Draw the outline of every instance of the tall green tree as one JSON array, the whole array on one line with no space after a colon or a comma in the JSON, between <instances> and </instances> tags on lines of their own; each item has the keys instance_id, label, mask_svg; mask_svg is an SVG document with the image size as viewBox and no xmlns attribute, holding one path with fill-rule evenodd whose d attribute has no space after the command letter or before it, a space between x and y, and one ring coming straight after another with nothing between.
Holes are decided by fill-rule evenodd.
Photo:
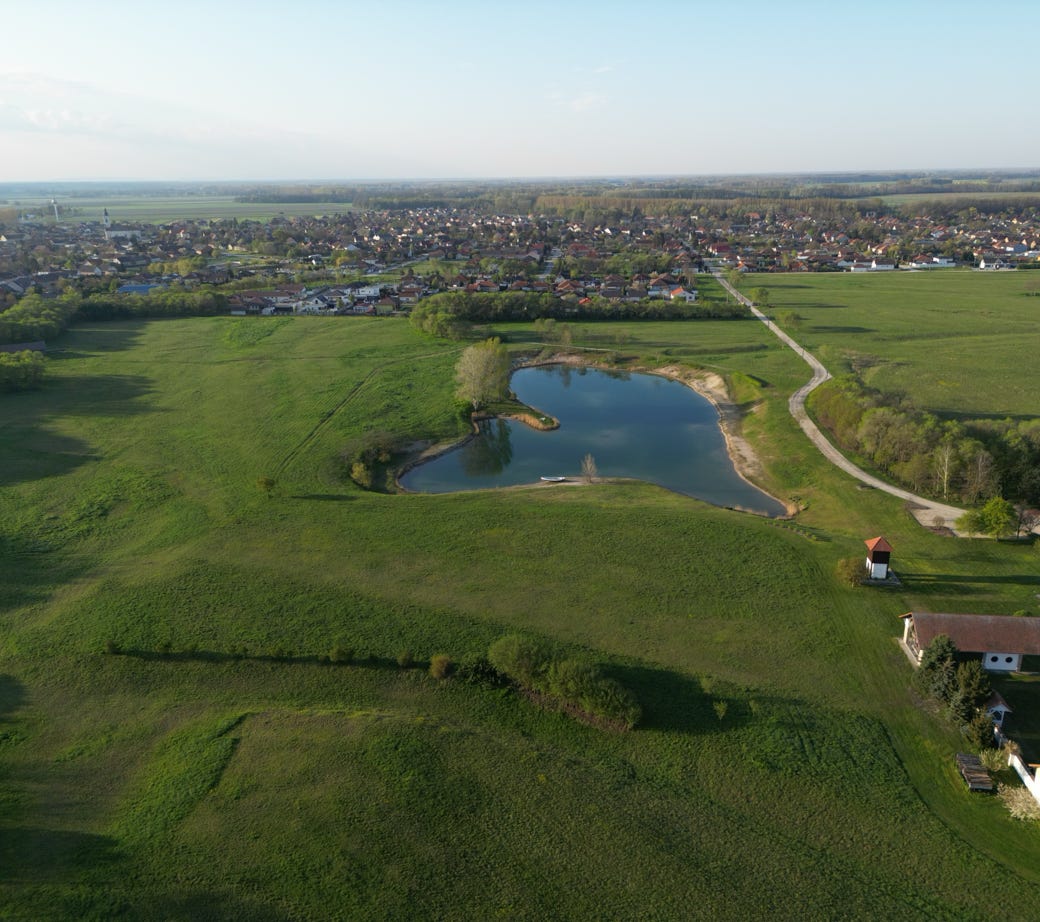
<instances>
[{"instance_id":1,"label":"tall green tree","mask_svg":"<svg viewBox=\"0 0 1040 922\"><path fill-rule=\"evenodd\" d=\"M967 532L987 535L996 538L1007 536L1015 530L1018 517L1012 504L1002 497L992 497L980 509L970 510L960 517L957 521L958 528Z\"/></svg>"},{"instance_id":2,"label":"tall green tree","mask_svg":"<svg viewBox=\"0 0 1040 922\"><path fill-rule=\"evenodd\" d=\"M499 339L495 337L469 347L464 350L456 366L457 393L460 398L470 403L475 410L495 399L500 399L506 395L508 387L509 359L508 352Z\"/></svg>"}]
</instances>

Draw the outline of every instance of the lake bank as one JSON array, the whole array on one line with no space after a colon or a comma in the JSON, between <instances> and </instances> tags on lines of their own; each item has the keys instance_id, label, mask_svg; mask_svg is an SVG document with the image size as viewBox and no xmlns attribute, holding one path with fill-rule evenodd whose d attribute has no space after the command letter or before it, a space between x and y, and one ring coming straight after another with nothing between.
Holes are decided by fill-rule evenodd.
<instances>
[{"instance_id":1,"label":"lake bank","mask_svg":"<svg viewBox=\"0 0 1040 922\"><path fill-rule=\"evenodd\" d=\"M719 375L673 365L654 368L618 368L588 360L587 356L568 354L522 360L513 370L514 393L527 410L534 409L534 420L528 412L474 415L474 432L459 441L428 446L399 471L397 482L404 491L443 492L479 488L472 481L482 478L484 487L503 487L537 482L538 475L574 473L571 455L593 454L600 466L600 480L633 479L648 481L717 505L778 518L790 517L796 510L760 488L754 480L766 478L754 450L739 432L740 411ZM556 428L562 419L572 444L534 441L517 429L510 432L490 426L489 418L522 422L526 431ZM430 476L406 478L415 468L456 450L462 452L452 464L456 472L450 476L443 465ZM474 470L477 455L483 451L495 469ZM518 437L527 448L513 458L511 442ZM559 369L549 377L524 375L539 370ZM701 401L693 403L681 394L691 389ZM482 432L487 444L474 446L469 443ZM547 414L543 407L551 407L560 419ZM538 453L534 463L529 451Z\"/></svg>"}]
</instances>

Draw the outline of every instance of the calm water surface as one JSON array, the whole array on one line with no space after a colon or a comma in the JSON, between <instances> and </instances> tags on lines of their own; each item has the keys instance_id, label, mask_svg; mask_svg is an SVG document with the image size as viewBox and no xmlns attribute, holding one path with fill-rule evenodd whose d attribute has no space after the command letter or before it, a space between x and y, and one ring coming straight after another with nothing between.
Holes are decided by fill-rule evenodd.
<instances>
[{"instance_id":1,"label":"calm water surface","mask_svg":"<svg viewBox=\"0 0 1040 922\"><path fill-rule=\"evenodd\" d=\"M735 507L777 517L785 512L782 505L738 476L729 458L715 408L708 400L679 382L652 375L555 365L523 369L515 372L510 383L519 400L559 419L561 428L544 433L510 420L493 420L483 423L480 435L459 448L412 469L400 479L408 490L436 493L534 483L543 475L579 478L583 456L592 453L600 476L636 478L721 506Z\"/></svg>"}]
</instances>

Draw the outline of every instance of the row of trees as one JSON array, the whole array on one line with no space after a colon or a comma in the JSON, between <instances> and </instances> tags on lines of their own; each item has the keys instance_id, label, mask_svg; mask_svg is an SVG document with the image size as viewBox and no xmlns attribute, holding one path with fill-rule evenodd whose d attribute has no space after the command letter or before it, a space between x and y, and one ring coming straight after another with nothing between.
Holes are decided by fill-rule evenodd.
<instances>
[{"instance_id":1,"label":"row of trees","mask_svg":"<svg viewBox=\"0 0 1040 922\"><path fill-rule=\"evenodd\" d=\"M79 308L81 302L77 296L69 294L56 299L45 299L34 293L25 296L13 306L0 313L0 344L23 343L33 342L52 338L65 330Z\"/></svg>"},{"instance_id":2,"label":"row of trees","mask_svg":"<svg viewBox=\"0 0 1040 922\"><path fill-rule=\"evenodd\" d=\"M176 287L151 291L148 295L98 292L84 296L77 292L69 291L57 298L47 299L35 293L28 294L16 304L0 314L0 344L29 342L50 339L61 333L75 320L98 320L210 315L226 313L228 303L225 295L209 287L188 290Z\"/></svg>"},{"instance_id":3,"label":"row of trees","mask_svg":"<svg viewBox=\"0 0 1040 922\"><path fill-rule=\"evenodd\" d=\"M862 386L852 375L837 377L813 393L809 403L819 422L829 430L840 447L867 459L877 468L915 491L972 504L999 495L1032 504L1040 503L1040 420L966 423L942 419Z\"/></svg>"},{"instance_id":4,"label":"row of trees","mask_svg":"<svg viewBox=\"0 0 1040 922\"><path fill-rule=\"evenodd\" d=\"M45 366L45 360L42 354L35 351L23 350L18 352L8 353L0 352L0 391L18 391L38 388L42 383Z\"/></svg>"},{"instance_id":5,"label":"row of trees","mask_svg":"<svg viewBox=\"0 0 1040 922\"><path fill-rule=\"evenodd\" d=\"M529 292L474 293L460 292L444 292L426 299L414 307L411 314L412 322L418 329L428 332L439 326L449 327L453 324L523 321L545 318L589 321L606 320L679 320L712 319L747 319L751 315L743 305L730 302L698 302L690 303L660 299L647 299L636 302L622 302L593 297L581 304L549 294Z\"/></svg>"}]
</instances>

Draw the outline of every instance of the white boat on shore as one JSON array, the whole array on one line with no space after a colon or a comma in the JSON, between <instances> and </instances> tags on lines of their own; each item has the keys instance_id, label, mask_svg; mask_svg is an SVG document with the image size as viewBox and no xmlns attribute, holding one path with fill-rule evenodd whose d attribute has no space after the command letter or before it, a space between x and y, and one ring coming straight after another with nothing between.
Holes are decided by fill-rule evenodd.
<instances>
[{"instance_id":1,"label":"white boat on shore","mask_svg":"<svg viewBox=\"0 0 1040 922\"><path fill-rule=\"evenodd\" d=\"M540 479L543 482L553 483L564 482L568 479L564 476L541 476Z\"/></svg>"}]
</instances>

